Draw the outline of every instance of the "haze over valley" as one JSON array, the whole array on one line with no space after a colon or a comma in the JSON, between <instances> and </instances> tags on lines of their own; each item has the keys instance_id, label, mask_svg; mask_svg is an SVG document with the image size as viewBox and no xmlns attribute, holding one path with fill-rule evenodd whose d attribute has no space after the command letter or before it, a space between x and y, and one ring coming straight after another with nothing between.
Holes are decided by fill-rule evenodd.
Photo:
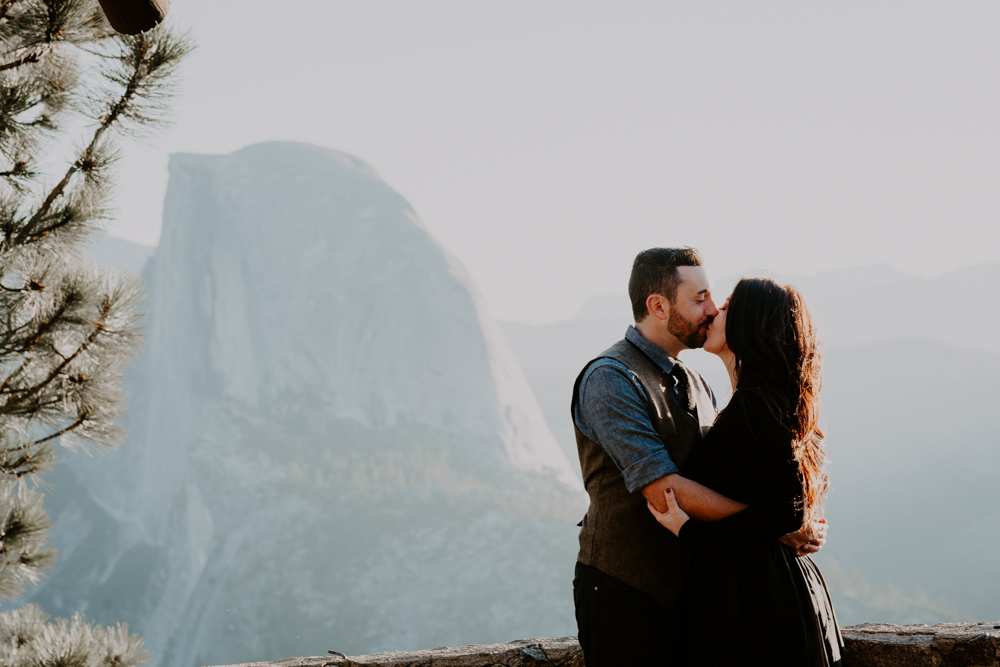
<instances>
[{"instance_id":1,"label":"haze over valley","mask_svg":"<svg viewBox=\"0 0 1000 667\"><path fill-rule=\"evenodd\" d=\"M42 469L57 434L115 434L109 424L88 432L94 417L112 415L117 368L65 353L62 319L81 332L80 351L105 334L124 360L132 348L105 326L113 299L95 298L93 321L54 306L54 268L78 262L75 245L95 223L105 228L84 250L94 262L142 276L145 342L125 374L127 438L114 453L64 450L40 487L53 524L54 569L6 609L33 602L53 617L130 625L159 667L203 667L341 652L355 654L576 634L572 582L579 523L587 509L569 412L572 384L585 363L621 338L632 318L625 287L636 252L654 246L697 246L721 302L740 276L769 275L801 287L817 319L826 361L822 411L830 460L829 541L818 557L842 623L986 621L1000 625L1000 311L996 295L1000 284L1000 77L1000 4L989 0L753 4L558 0L548 2L172 0L169 19L197 45L171 84L119 120L89 83L78 103L64 102L65 84L100 72L86 55L79 69L32 37L7 54L8 110L8 236L18 228L24 252L0 291L24 307L10 363L15 380L43 345L53 365L27 393L58 382L61 399L40 401L7 436L28 436L54 405L73 419L37 442L46 457L11 449L10 481ZM77 145L59 135L37 156L58 110L92 110L101 141ZM112 152L105 125L167 113L172 124ZM681 356L708 379L723 407L730 394L722 363L701 350ZM0 21L12 36L38 28L32 2L1 2ZM90 36L94 9L82 5L68 15ZM26 523L13 511L6 519L33 540L44 517ZM112 61L111 80L128 97L139 91ZM80 47L76 28L45 33L68 48ZM20 567L34 551L10 548L5 558ZM141 47L140 56L159 62L170 49ZM30 123L21 103L50 107Z\"/></svg>"}]
</instances>

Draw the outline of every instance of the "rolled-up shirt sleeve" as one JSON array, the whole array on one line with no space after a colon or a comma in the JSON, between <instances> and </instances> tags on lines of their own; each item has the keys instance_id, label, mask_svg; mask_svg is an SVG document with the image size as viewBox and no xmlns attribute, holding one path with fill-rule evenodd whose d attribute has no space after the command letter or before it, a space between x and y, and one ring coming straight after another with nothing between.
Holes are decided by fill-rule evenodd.
<instances>
[{"instance_id":1,"label":"rolled-up shirt sleeve","mask_svg":"<svg viewBox=\"0 0 1000 667\"><path fill-rule=\"evenodd\" d=\"M573 417L577 427L588 437L602 447L621 471L626 486L631 494L639 491L652 482L666 475L679 471L653 427L648 408L649 403L638 378L621 363L610 359L596 361L586 372L580 384L577 409Z\"/></svg>"}]
</instances>

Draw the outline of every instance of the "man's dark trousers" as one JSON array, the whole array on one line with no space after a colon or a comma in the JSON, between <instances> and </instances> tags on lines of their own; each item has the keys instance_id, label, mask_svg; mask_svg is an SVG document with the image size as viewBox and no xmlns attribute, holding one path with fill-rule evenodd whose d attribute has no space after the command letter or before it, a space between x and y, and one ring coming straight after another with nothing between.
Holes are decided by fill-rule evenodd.
<instances>
[{"instance_id":1,"label":"man's dark trousers","mask_svg":"<svg viewBox=\"0 0 1000 667\"><path fill-rule=\"evenodd\" d=\"M617 667L644 666L683 667L689 664L689 637L687 625L686 601L682 598L671 610L650 596L593 567L577 563L574 581L574 597L580 642L583 650L586 667Z\"/></svg>"}]
</instances>

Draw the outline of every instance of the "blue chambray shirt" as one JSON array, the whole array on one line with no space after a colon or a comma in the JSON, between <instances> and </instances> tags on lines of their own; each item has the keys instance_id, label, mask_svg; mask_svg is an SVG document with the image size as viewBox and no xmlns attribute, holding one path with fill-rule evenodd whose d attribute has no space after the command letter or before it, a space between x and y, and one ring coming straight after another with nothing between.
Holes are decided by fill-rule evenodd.
<instances>
[{"instance_id":1,"label":"blue chambray shirt","mask_svg":"<svg viewBox=\"0 0 1000 667\"><path fill-rule=\"evenodd\" d=\"M629 492L634 493L663 476L678 472L678 468L671 458L651 422L646 394L637 376L618 360L603 358L591 364L581 378L578 401L573 416L575 424L583 434L603 448L622 472L624 481ZM635 327L630 325L624 337L636 345L667 373L672 371L675 361L663 350L643 337Z\"/></svg>"}]
</instances>

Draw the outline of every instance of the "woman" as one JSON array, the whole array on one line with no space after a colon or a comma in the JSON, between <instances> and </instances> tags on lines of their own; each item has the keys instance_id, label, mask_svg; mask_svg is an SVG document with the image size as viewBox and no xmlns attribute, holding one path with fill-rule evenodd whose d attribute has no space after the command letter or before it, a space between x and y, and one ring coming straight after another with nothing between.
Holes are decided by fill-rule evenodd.
<instances>
[{"instance_id":1,"label":"woman","mask_svg":"<svg viewBox=\"0 0 1000 667\"><path fill-rule=\"evenodd\" d=\"M805 520L821 520L827 487L826 462L818 420L821 373L820 355L808 309L797 289L764 279L742 279L711 326L704 348L720 357L728 368L734 392L732 398L688 463L684 475L750 507L726 519L710 523L693 520L678 505L670 489L666 494L668 511L662 514L649 507L660 523L693 547L689 580L692 664L734 667L753 665L801 667L840 665L843 643L823 577L810 557L796 557L793 549L778 542L778 538L801 528Z\"/></svg>"}]
</instances>

